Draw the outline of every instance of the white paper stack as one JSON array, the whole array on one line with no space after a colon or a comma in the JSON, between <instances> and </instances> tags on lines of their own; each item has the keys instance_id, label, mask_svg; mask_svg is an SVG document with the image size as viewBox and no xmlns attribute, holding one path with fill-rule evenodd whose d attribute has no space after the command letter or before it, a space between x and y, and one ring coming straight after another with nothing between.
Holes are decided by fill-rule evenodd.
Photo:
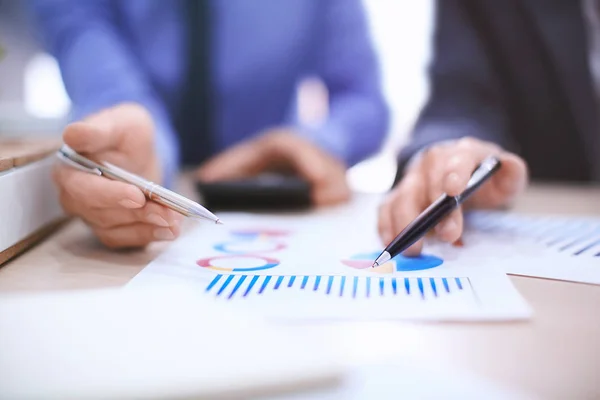
<instances>
[{"instance_id":1,"label":"white paper stack","mask_svg":"<svg viewBox=\"0 0 600 400\"><path fill-rule=\"evenodd\" d=\"M64 217L55 186L52 180L52 168L55 158L51 156L41 160L0 172L0 264L16 254L8 250L13 248L41 230Z\"/></svg>"}]
</instances>

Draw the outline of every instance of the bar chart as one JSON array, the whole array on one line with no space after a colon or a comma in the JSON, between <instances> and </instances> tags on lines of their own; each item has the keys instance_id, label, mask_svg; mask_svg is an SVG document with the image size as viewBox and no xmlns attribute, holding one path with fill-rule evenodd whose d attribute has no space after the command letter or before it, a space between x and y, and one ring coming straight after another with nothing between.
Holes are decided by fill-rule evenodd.
<instances>
[{"instance_id":1,"label":"bar chart","mask_svg":"<svg viewBox=\"0 0 600 400\"><path fill-rule=\"evenodd\" d=\"M207 294L231 300L287 291L303 292L309 295L315 294L333 297L360 299L365 299L373 297L403 297L412 298L423 301L429 301L447 296L467 294L471 299L476 300L468 277L422 277L412 278L348 276L319 275L311 276L307 275L303 276L292 275L286 276L258 275L229 275L219 274L214 277L207 286L205 290Z\"/></svg>"},{"instance_id":2,"label":"bar chart","mask_svg":"<svg viewBox=\"0 0 600 400\"><path fill-rule=\"evenodd\" d=\"M506 272L511 274L596 284L600 284L600 220L596 218L538 215L528 215L488 211L471 212L467 217L467 229L473 239L487 242L486 247L500 255Z\"/></svg>"},{"instance_id":3,"label":"bar chart","mask_svg":"<svg viewBox=\"0 0 600 400\"><path fill-rule=\"evenodd\" d=\"M600 221L584 218L572 218L539 216L512 214L496 212L475 212L468 216L469 228L483 232L508 234L528 239L558 253L574 256L583 256L600 258Z\"/></svg>"}]
</instances>

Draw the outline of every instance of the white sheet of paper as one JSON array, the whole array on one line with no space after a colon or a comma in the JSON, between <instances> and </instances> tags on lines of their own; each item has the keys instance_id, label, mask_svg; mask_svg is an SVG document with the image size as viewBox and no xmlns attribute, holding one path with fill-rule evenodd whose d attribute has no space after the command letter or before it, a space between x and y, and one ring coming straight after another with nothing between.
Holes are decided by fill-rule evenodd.
<instances>
[{"instance_id":1,"label":"white sheet of paper","mask_svg":"<svg viewBox=\"0 0 600 400\"><path fill-rule=\"evenodd\" d=\"M5 294L0 296L0 399L228 399L277 394L319 388L336 387L347 369L325 345L289 330L270 326L254 318L214 304L186 287L162 287L156 288L86 290L35 294Z\"/></svg>"},{"instance_id":2,"label":"white sheet of paper","mask_svg":"<svg viewBox=\"0 0 600 400\"><path fill-rule=\"evenodd\" d=\"M393 360L377 363L367 363L352 370L343 381L341 387L333 387L295 394L268 397L262 400L369 400L426 399L430 400L439 399L475 399L498 400L530 400L537 399L534 395L500 385L484 378L448 365L441 366L425 364L421 359L404 359Z\"/></svg>"},{"instance_id":3,"label":"white sheet of paper","mask_svg":"<svg viewBox=\"0 0 600 400\"><path fill-rule=\"evenodd\" d=\"M529 318L531 311L504 273L488 263L495 256L472 248L459 248L441 244L432 244L420 259L399 258L374 270L369 267L382 248L376 230L376 207L371 198L365 201L357 200L347 206L314 213L291 215L257 215L228 213L220 215L227 225L220 227L204 224L187 233L133 279L130 285L181 283L192 284L216 302L229 304L277 319L403 319L426 320L504 320Z\"/></svg>"},{"instance_id":4,"label":"white sheet of paper","mask_svg":"<svg viewBox=\"0 0 600 400\"><path fill-rule=\"evenodd\" d=\"M474 212L468 216L468 225L470 230L477 232L472 241L483 251L488 251L498 255L497 264L507 272L511 274L596 284L600 284L600 219L591 217L574 217L550 215L530 215L499 212Z\"/></svg>"}]
</instances>

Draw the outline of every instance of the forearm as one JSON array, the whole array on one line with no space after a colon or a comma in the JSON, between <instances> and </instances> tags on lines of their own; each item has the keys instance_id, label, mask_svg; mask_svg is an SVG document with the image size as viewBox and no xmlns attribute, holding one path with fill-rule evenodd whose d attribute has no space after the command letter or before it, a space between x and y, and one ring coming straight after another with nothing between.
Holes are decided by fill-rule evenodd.
<instances>
[{"instance_id":1,"label":"forearm","mask_svg":"<svg viewBox=\"0 0 600 400\"><path fill-rule=\"evenodd\" d=\"M378 60L370 37L365 11L360 0L330 0L322 3L326 24L323 37L320 43L317 71L328 90L330 102L328 119L320 126L310 129L308 137L327 150L341 159L350 167L375 153L379 150L388 130L389 113L381 88L381 80Z\"/></svg>"},{"instance_id":2,"label":"forearm","mask_svg":"<svg viewBox=\"0 0 600 400\"><path fill-rule=\"evenodd\" d=\"M388 110L386 104L380 96L374 95L370 96L357 94L351 95L340 95L339 98L333 100L328 118L321 124L317 126L298 126L301 135L344 162L349 167L376 153L380 148L388 129Z\"/></svg>"}]
</instances>

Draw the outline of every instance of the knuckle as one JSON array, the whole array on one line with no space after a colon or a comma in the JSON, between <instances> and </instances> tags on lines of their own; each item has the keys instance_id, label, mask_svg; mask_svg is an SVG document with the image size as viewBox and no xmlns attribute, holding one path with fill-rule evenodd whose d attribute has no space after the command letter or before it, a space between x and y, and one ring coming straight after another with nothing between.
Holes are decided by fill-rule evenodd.
<instances>
[{"instance_id":1,"label":"knuckle","mask_svg":"<svg viewBox=\"0 0 600 400\"><path fill-rule=\"evenodd\" d=\"M112 249L116 249L120 247L120 245L118 241L115 237L115 236L105 231L96 229L94 232L101 243L105 246Z\"/></svg>"},{"instance_id":2,"label":"knuckle","mask_svg":"<svg viewBox=\"0 0 600 400\"><path fill-rule=\"evenodd\" d=\"M90 215L86 216L88 220L92 220L93 224L98 227L102 229L107 229L113 226L114 225L111 220L107 217L102 215L95 216L93 219Z\"/></svg>"},{"instance_id":3,"label":"knuckle","mask_svg":"<svg viewBox=\"0 0 600 400\"><path fill-rule=\"evenodd\" d=\"M64 211L69 215L75 215L76 213L76 208L75 204L72 199L68 194L68 193L63 190L62 189L59 193L59 201L63 210Z\"/></svg>"},{"instance_id":4,"label":"knuckle","mask_svg":"<svg viewBox=\"0 0 600 400\"><path fill-rule=\"evenodd\" d=\"M469 150L474 148L479 145L479 141L473 137L467 136L458 140L457 143L458 147Z\"/></svg>"},{"instance_id":5,"label":"knuckle","mask_svg":"<svg viewBox=\"0 0 600 400\"><path fill-rule=\"evenodd\" d=\"M438 145L435 145L430 147L426 150L425 154L428 160L433 160L437 159L441 156L443 151L442 147Z\"/></svg>"},{"instance_id":6,"label":"knuckle","mask_svg":"<svg viewBox=\"0 0 600 400\"><path fill-rule=\"evenodd\" d=\"M454 154L452 155L451 155L447 162L447 170L451 170L455 169L463 163L464 159L465 159L463 155L459 154Z\"/></svg>"}]
</instances>

